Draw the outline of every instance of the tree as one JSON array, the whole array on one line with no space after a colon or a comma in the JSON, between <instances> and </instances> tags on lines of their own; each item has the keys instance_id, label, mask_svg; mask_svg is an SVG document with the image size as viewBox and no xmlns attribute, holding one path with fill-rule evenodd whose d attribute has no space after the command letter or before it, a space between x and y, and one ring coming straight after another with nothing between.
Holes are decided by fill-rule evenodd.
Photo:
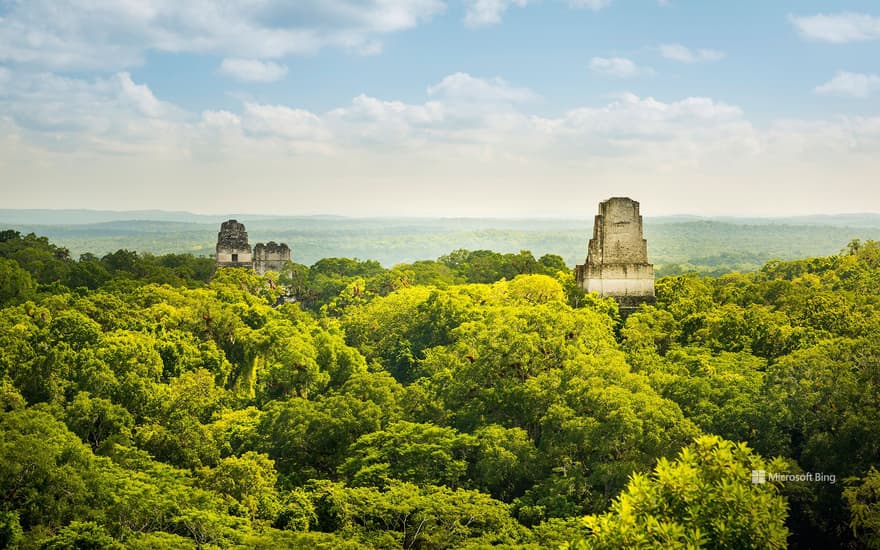
<instances>
[{"instance_id":1,"label":"tree","mask_svg":"<svg viewBox=\"0 0 880 550\"><path fill-rule=\"evenodd\" d=\"M362 435L376 431L381 428L384 412L375 402L344 394L328 397L315 402L297 397L284 401L271 401L265 407L265 413L261 418L258 432L262 435L258 450L265 452L274 460L279 473L289 477L293 483L302 483L311 478L335 477L337 469L344 460L346 452L350 445Z\"/></svg>"},{"instance_id":2,"label":"tree","mask_svg":"<svg viewBox=\"0 0 880 550\"><path fill-rule=\"evenodd\" d=\"M202 470L200 474L206 487L216 492L233 498L241 508L242 514L251 519L274 519L280 507L275 487L277 479L273 461L266 455L249 451L238 457L233 456L222 459L216 468Z\"/></svg>"},{"instance_id":3,"label":"tree","mask_svg":"<svg viewBox=\"0 0 880 550\"><path fill-rule=\"evenodd\" d=\"M298 531L307 531L316 524L317 518L314 505L309 497L309 493L301 488L296 488L286 494L282 500L282 507L275 520L273 526L279 529Z\"/></svg>"},{"instance_id":4,"label":"tree","mask_svg":"<svg viewBox=\"0 0 880 550\"><path fill-rule=\"evenodd\" d=\"M479 488L489 493L495 498L507 502L520 495L534 483L537 472L537 451L525 430L518 428L506 428L496 425L490 425L481 428L475 432L477 447L472 466L471 477Z\"/></svg>"},{"instance_id":5,"label":"tree","mask_svg":"<svg viewBox=\"0 0 880 550\"><path fill-rule=\"evenodd\" d=\"M20 267L17 262L0 257L0 306L2 306L22 301L32 295L36 287L34 280L28 272Z\"/></svg>"},{"instance_id":6,"label":"tree","mask_svg":"<svg viewBox=\"0 0 880 550\"><path fill-rule=\"evenodd\" d=\"M786 463L779 459L766 463L744 444L735 444L715 436L702 436L682 451L674 462L661 458L650 476L634 474L625 490L613 503L608 513L584 517L587 536L568 547L585 549L652 548L677 549L709 547L723 549L786 549L788 530L785 525L787 506L774 483L752 484L751 477L752 470L786 472Z\"/></svg>"},{"instance_id":7,"label":"tree","mask_svg":"<svg viewBox=\"0 0 880 550\"><path fill-rule=\"evenodd\" d=\"M68 406L66 412L66 425L96 452L109 438L118 443L127 443L130 438L133 425L133 419L126 409L105 399L99 398L91 398L87 392L80 392Z\"/></svg>"},{"instance_id":8,"label":"tree","mask_svg":"<svg viewBox=\"0 0 880 550\"><path fill-rule=\"evenodd\" d=\"M39 237L33 233L22 236L19 232L11 230L0 231L0 257L17 262L21 268L30 273L31 277L38 283L47 285L56 282L64 281L73 263L70 258L68 250L51 244L46 237Z\"/></svg>"},{"instance_id":9,"label":"tree","mask_svg":"<svg viewBox=\"0 0 880 550\"><path fill-rule=\"evenodd\" d=\"M20 524L18 511L5 511L0 513L0 547L5 548L16 548L23 536L23 531Z\"/></svg>"},{"instance_id":10,"label":"tree","mask_svg":"<svg viewBox=\"0 0 880 550\"><path fill-rule=\"evenodd\" d=\"M569 269L564 260L561 256L554 254L545 254L538 259L538 262L544 270L544 274L553 276L560 271L566 271Z\"/></svg>"},{"instance_id":11,"label":"tree","mask_svg":"<svg viewBox=\"0 0 880 550\"><path fill-rule=\"evenodd\" d=\"M615 346L610 318L586 309L573 310L557 299L558 294L550 294L553 298L544 303L531 303L516 293L505 293L501 299L510 301L504 305L484 306L482 318L462 324L452 332L454 343L426 351L426 359L420 363L420 371L430 377L446 409L455 412L457 428L470 432L481 423L496 423L506 427L519 426L524 428L537 422L536 411L527 409L521 395L528 380L552 369L558 369L570 361L579 361L609 350ZM514 283L498 283L500 292Z\"/></svg>"},{"instance_id":12,"label":"tree","mask_svg":"<svg viewBox=\"0 0 880 550\"><path fill-rule=\"evenodd\" d=\"M468 468L468 458L477 442L471 435L459 434L455 429L402 421L389 424L386 429L361 436L349 449L346 461L339 467L353 485L362 486L385 487L393 479L410 482L420 485L443 485L454 488L462 485Z\"/></svg>"},{"instance_id":13,"label":"tree","mask_svg":"<svg viewBox=\"0 0 880 550\"><path fill-rule=\"evenodd\" d=\"M856 538L867 548L876 549L880 548L880 473L872 466L863 479L851 479L843 493L844 498L850 511L851 517L850 525Z\"/></svg>"},{"instance_id":14,"label":"tree","mask_svg":"<svg viewBox=\"0 0 880 550\"><path fill-rule=\"evenodd\" d=\"M72 266L65 282L66 285L72 288L84 287L91 290L95 290L105 284L112 276L100 259L91 254L83 254L78 262Z\"/></svg>"},{"instance_id":15,"label":"tree","mask_svg":"<svg viewBox=\"0 0 880 550\"><path fill-rule=\"evenodd\" d=\"M261 363L262 367L257 373L258 398L265 401L297 395L304 397L321 392L330 381L330 375L319 367L317 360L318 352L313 343L313 337L303 328L287 323L273 323L263 329L269 340L262 345Z\"/></svg>"},{"instance_id":16,"label":"tree","mask_svg":"<svg viewBox=\"0 0 880 550\"><path fill-rule=\"evenodd\" d=\"M94 522L84 522L74 521L60 530L58 534L52 537L43 544L42 549L51 550L122 550L123 546L109 535L103 527Z\"/></svg>"},{"instance_id":17,"label":"tree","mask_svg":"<svg viewBox=\"0 0 880 550\"><path fill-rule=\"evenodd\" d=\"M509 515L509 506L479 492L445 487L418 487L409 483L394 482L384 491L371 487L350 488L338 483L315 480L307 486L318 518L316 530L339 533L351 540L356 540L366 547L434 548L442 549L467 547L469 542L478 547L496 546L517 547L527 538L527 532Z\"/></svg>"},{"instance_id":18,"label":"tree","mask_svg":"<svg viewBox=\"0 0 880 550\"><path fill-rule=\"evenodd\" d=\"M96 344L102 333L100 325L86 316L74 310L66 310L58 313L51 321L48 328L51 338L55 344L64 343L77 350Z\"/></svg>"},{"instance_id":19,"label":"tree","mask_svg":"<svg viewBox=\"0 0 880 550\"><path fill-rule=\"evenodd\" d=\"M141 260L137 252L130 250L120 249L115 252L107 254L101 258L101 262L109 272L127 272L130 276L134 275L138 275L142 273L139 269Z\"/></svg>"},{"instance_id":20,"label":"tree","mask_svg":"<svg viewBox=\"0 0 880 550\"><path fill-rule=\"evenodd\" d=\"M38 524L59 527L73 519L87 516L95 477L90 450L61 423L44 410L29 408L0 414L0 487L3 493L0 506L1 512L18 512L21 525L26 531Z\"/></svg>"},{"instance_id":21,"label":"tree","mask_svg":"<svg viewBox=\"0 0 880 550\"><path fill-rule=\"evenodd\" d=\"M422 287L414 287L395 292L387 296L374 299L360 306L347 309L341 320L341 325L350 344L358 348L368 361L379 361L399 382L408 383L416 378L416 364L423 358L426 349L451 342L451 331L465 320L474 316L473 300L457 292L443 291Z\"/></svg>"}]
</instances>

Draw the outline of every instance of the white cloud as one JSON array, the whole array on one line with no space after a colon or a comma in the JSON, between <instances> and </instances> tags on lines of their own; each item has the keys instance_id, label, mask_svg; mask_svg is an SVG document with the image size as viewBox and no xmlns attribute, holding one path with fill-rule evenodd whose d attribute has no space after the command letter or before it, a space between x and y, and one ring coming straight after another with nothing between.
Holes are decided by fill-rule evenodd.
<instances>
[{"instance_id":1,"label":"white cloud","mask_svg":"<svg viewBox=\"0 0 880 550\"><path fill-rule=\"evenodd\" d=\"M77 151L92 154L157 154L174 157L185 156L187 148L183 129L191 115L174 105L158 99L147 85L134 82L129 73L121 72L110 77L87 80L47 74L18 74L0 89L0 111L15 124L16 132L36 145L59 151Z\"/></svg>"},{"instance_id":2,"label":"white cloud","mask_svg":"<svg viewBox=\"0 0 880 550\"><path fill-rule=\"evenodd\" d=\"M85 197L101 198L93 207L130 207L131 201L167 208L168 195L182 208L233 210L240 206L242 181L277 212L384 213L486 215L489 207L495 215L578 212L581 204L615 193L634 194L654 209L689 207L700 211L754 208L754 193L762 194L769 206L805 209L826 199L829 180L842 187L829 208L844 208L854 193L879 205L880 192L868 193L880 168L880 117L836 117L814 120L785 120L754 126L740 107L706 97L683 97L673 102L626 93L614 99L553 114L531 112L533 92L500 79L483 79L459 72L429 87L422 102L361 95L327 112L312 112L299 106L245 101L237 109L188 112L157 97L146 84L121 73L111 77L91 80L32 74L14 78L0 88L0 160L5 182L39 182L47 203L23 185L10 186L9 205L82 206Z\"/></svg>"},{"instance_id":3,"label":"white cloud","mask_svg":"<svg viewBox=\"0 0 880 550\"><path fill-rule=\"evenodd\" d=\"M703 97L689 97L676 102L662 102L650 97L643 98L631 93L624 93L617 100L601 107L582 107L567 112L558 122L558 127L565 132L593 136L602 136L613 139L668 139L690 135L699 132L716 132L720 135L732 128L739 130L745 129L750 136L753 131L743 118L743 111L738 107Z\"/></svg>"},{"instance_id":4,"label":"white cloud","mask_svg":"<svg viewBox=\"0 0 880 550\"><path fill-rule=\"evenodd\" d=\"M366 148L376 150L382 144L393 144L396 150L422 148L435 130L445 126L445 106L439 102L429 101L423 104L409 104L399 101L379 99L362 94L354 98L350 105L334 109L325 114L323 119L332 130L335 141L341 145L356 149Z\"/></svg>"},{"instance_id":5,"label":"white cloud","mask_svg":"<svg viewBox=\"0 0 880 550\"><path fill-rule=\"evenodd\" d=\"M116 74L116 78L120 87L123 97L133 105L142 114L149 117L158 117L162 115L164 111L162 104L155 97L149 87L144 84L135 84L132 80L130 74L126 72Z\"/></svg>"},{"instance_id":6,"label":"white cloud","mask_svg":"<svg viewBox=\"0 0 880 550\"><path fill-rule=\"evenodd\" d=\"M0 103L4 112L21 122L23 127L34 130L77 130L94 131L116 124L115 116L122 119L141 118L179 118L182 112L171 104L158 100L147 85L135 83L128 72L121 72L111 77L88 80L57 76L49 73L35 74L18 74L15 79L10 79L9 86L0 89Z\"/></svg>"},{"instance_id":7,"label":"white cloud","mask_svg":"<svg viewBox=\"0 0 880 550\"><path fill-rule=\"evenodd\" d=\"M409 124L426 125L440 122L444 119L443 107L442 103L429 101L422 105L413 105L398 101L387 101L361 94L353 99L350 106L332 110L329 114L330 117L340 121L354 122L365 121L394 124Z\"/></svg>"},{"instance_id":8,"label":"white cloud","mask_svg":"<svg viewBox=\"0 0 880 550\"><path fill-rule=\"evenodd\" d=\"M229 58L225 58L222 62L219 68L220 73L242 81L251 82L274 82L284 78L288 70L286 66L278 63L247 59Z\"/></svg>"},{"instance_id":9,"label":"white cloud","mask_svg":"<svg viewBox=\"0 0 880 550\"><path fill-rule=\"evenodd\" d=\"M815 88L815 93L823 95L833 95L858 98L866 98L875 92L880 91L880 75L872 74L865 74L840 71L829 81Z\"/></svg>"},{"instance_id":10,"label":"white cloud","mask_svg":"<svg viewBox=\"0 0 880 550\"><path fill-rule=\"evenodd\" d=\"M518 102L533 100L539 96L527 88L517 87L500 78L487 79L475 77L463 72L459 72L447 76L439 83L428 88L428 96L483 101Z\"/></svg>"},{"instance_id":11,"label":"white cloud","mask_svg":"<svg viewBox=\"0 0 880 550\"><path fill-rule=\"evenodd\" d=\"M241 118L237 115L228 111L222 110L218 111L206 111L202 113L202 125L214 128L236 128L241 126Z\"/></svg>"},{"instance_id":12,"label":"white cloud","mask_svg":"<svg viewBox=\"0 0 880 550\"><path fill-rule=\"evenodd\" d=\"M375 53L381 49L380 37L385 34L412 28L442 12L446 6L444 0L410 0L398 2L387 0L305 0L294 2L279 0L262 0L255 2L218 2L207 0L141 2L108 0L31 0L9 4L0 26L0 61L34 64L54 69L116 69L139 65L149 51L206 53L244 59L272 59L289 55L313 53L323 48L333 47L358 52Z\"/></svg>"},{"instance_id":13,"label":"white cloud","mask_svg":"<svg viewBox=\"0 0 880 550\"><path fill-rule=\"evenodd\" d=\"M283 151L345 154L350 149L378 151L393 143L395 148L431 155L527 158L531 155L617 156L638 154L640 150L676 149L699 150L725 147L747 149L756 139L740 108L707 98L692 97L669 103L625 93L606 105L576 108L555 117L531 115L525 108L538 94L498 78L480 78L464 73L453 73L427 89L424 103L412 103L360 95L347 104L320 114L289 105L244 101L240 112L208 110L196 115L157 98L146 84L134 82L126 72L110 78L91 81L47 75L18 79L12 87L0 89L0 107L23 135L47 148L140 155L152 150L183 156L219 155L224 146L228 155Z\"/></svg>"},{"instance_id":14,"label":"white cloud","mask_svg":"<svg viewBox=\"0 0 880 550\"><path fill-rule=\"evenodd\" d=\"M503 14L511 6L525 7L529 0L465 0L465 12L464 23L470 27L479 27L497 24L501 22Z\"/></svg>"},{"instance_id":15,"label":"white cloud","mask_svg":"<svg viewBox=\"0 0 880 550\"><path fill-rule=\"evenodd\" d=\"M711 132L711 128L744 123L739 108L705 98L689 98L672 104L626 94L607 106L578 108L557 117L534 116L523 109L538 94L500 78L480 78L464 73L453 73L426 90L426 102L412 103L360 95L346 105L318 114L295 106L244 101L240 112L206 110L200 114L189 113L156 97L146 84L134 82L128 73L120 73L111 78L91 81L46 75L18 79L12 87L0 89L0 109L32 142L54 149L142 154L149 149L172 151L179 155L203 155L212 150L211 140L219 140L217 147L229 147L227 154L235 156L247 151L306 151L327 153L349 149L373 149L382 143L409 150L420 149L432 155L453 154L521 154L543 147L565 150L588 141L591 148L578 154L602 155L618 147L619 139L666 139L690 131Z\"/></svg>"},{"instance_id":16,"label":"white cloud","mask_svg":"<svg viewBox=\"0 0 880 550\"><path fill-rule=\"evenodd\" d=\"M261 135L281 137L294 140L317 141L328 139L329 133L320 117L306 110L279 105L258 104L246 102L244 106L244 111L242 119L244 128L251 133Z\"/></svg>"},{"instance_id":17,"label":"white cloud","mask_svg":"<svg viewBox=\"0 0 880 550\"><path fill-rule=\"evenodd\" d=\"M465 13L464 22L466 26L474 28L495 25L501 23L504 13L512 6L523 8L530 4L535 4L536 0L465 0ZM567 5L572 8L584 8L598 11L610 5L613 0L567 0Z\"/></svg>"},{"instance_id":18,"label":"white cloud","mask_svg":"<svg viewBox=\"0 0 880 550\"><path fill-rule=\"evenodd\" d=\"M590 9L594 11L598 11L610 5L613 0L569 0L568 2L571 7L578 8L586 8Z\"/></svg>"},{"instance_id":19,"label":"white cloud","mask_svg":"<svg viewBox=\"0 0 880 550\"><path fill-rule=\"evenodd\" d=\"M534 115L528 108L536 93L498 78L488 79L454 72L426 90L424 102L414 102L360 95L348 103L325 112L314 112L292 105L244 101L239 109L189 113L157 97L146 84L136 82L125 72L106 79L86 80L36 74L12 80L12 85L0 88L0 125L5 124L0 159L5 175L24 166L15 155L26 155L34 166L54 166L60 157L89 156L86 166L102 166L108 173L135 172L168 159L180 163L170 178L214 167L206 177L211 183L227 181L230 191L242 181L271 181L262 189L271 194L282 188L294 172L317 187L329 186L337 197L343 187L359 198L358 187L346 187L344 182L371 182L390 193L416 180L421 184L461 186L461 197L473 200L474 190L497 180L504 189L512 181L518 196L546 186L534 186L534 181L559 181L580 189L585 171L602 180L658 182L679 185L681 178L734 182L759 178L771 190L773 181L820 177L824 164L844 166L851 181L862 182L877 169L880 150L880 118L838 117L826 120L773 122L768 130L754 127L740 107L705 97L686 97L672 102L626 93L609 102L578 107L555 115ZM100 170L90 172L69 163L58 174L81 170L81 181L101 180ZM698 197L702 189L695 183L689 193ZM183 189L191 183L184 179L176 184ZM442 187L453 196L459 191ZM537 194L529 201L544 201Z\"/></svg>"},{"instance_id":20,"label":"white cloud","mask_svg":"<svg viewBox=\"0 0 880 550\"><path fill-rule=\"evenodd\" d=\"M637 65L629 59L617 57L610 58L596 57L592 57L590 64L590 69L594 72L619 78L631 78L644 75L649 75L653 74L653 69L646 67L641 67Z\"/></svg>"},{"instance_id":21,"label":"white cloud","mask_svg":"<svg viewBox=\"0 0 880 550\"><path fill-rule=\"evenodd\" d=\"M660 53L664 58L679 62L691 64L701 62L714 62L723 59L725 56L724 52L710 49L691 49L680 44L660 44Z\"/></svg>"},{"instance_id":22,"label":"white cloud","mask_svg":"<svg viewBox=\"0 0 880 550\"><path fill-rule=\"evenodd\" d=\"M874 40L880 39L880 17L871 15L848 12L833 14L819 14L808 16L798 16L790 15L789 20L803 37L813 40L835 43L843 43Z\"/></svg>"}]
</instances>

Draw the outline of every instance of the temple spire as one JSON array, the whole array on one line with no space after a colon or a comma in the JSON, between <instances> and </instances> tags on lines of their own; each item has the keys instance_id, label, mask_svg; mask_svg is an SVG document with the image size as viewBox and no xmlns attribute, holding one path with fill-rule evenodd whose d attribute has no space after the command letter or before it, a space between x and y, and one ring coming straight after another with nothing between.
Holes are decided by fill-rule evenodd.
<instances>
[{"instance_id":1,"label":"temple spire","mask_svg":"<svg viewBox=\"0 0 880 550\"><path fill-rule=\"evenodd\" d=\"M614 197L600 203L599 212L594 221L593 235L589 242L588 253L585 264L576 266L576 280L586 292L596 292L600 295L614 297L619 304L621 315L625 317L644 303L655 303L653 265L648 263L647 242L643 237L642 217L639 213L639 203L627 197Z\"/></svg>"}]
</instances>

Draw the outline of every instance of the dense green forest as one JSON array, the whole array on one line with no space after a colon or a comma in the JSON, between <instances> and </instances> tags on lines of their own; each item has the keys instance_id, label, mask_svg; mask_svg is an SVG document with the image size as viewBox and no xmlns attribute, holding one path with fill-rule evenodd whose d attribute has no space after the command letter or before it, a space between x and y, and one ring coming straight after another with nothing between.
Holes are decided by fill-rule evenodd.
<instances>
[{"instance_id":1,"label":"dense green forest","mask_svg":"<svg viewBox=\"0 0 880 550\"><path fill-rule=\"evenodd\" d=\"M656 280L657 303L620 320L615 301L580 292L563 256L458 249L437 258L384 268L380 262L330 257L263 277L236 268L214 272L211 259L187 254L152 255L124 250L72 259L68 251L44 238L7 229L0 238L0 546L24 548L584 548L880 548L880 314L880 243L852 241L837 255L766 263L751 273L673 275ZM752 483L752 470L789 474L822 473L835 480Z\"/></svg>"}]
</instances>

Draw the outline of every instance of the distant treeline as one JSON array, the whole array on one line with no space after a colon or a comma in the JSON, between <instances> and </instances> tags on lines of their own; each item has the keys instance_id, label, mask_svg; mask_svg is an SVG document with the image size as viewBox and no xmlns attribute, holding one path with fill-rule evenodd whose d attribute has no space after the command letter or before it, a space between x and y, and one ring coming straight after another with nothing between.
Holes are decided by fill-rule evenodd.
<instances>
[{"instance_id":1,"label":"distant treeline","mask_svg":"<svg viewBox=\"0 0 880 550\"><path fill-rule=\"evenodd\" d=\"M295 262L310 265L325 257L344 257L374 260L385 266L436 258L449 252L453 242L457 248L514 253L528 249L538 257L548 254L559 255L569 267L584 262L593 220L404 219L316 218L244 219L252 242L273 240L290 244ZM713 275L736 271L754 271L767 261L836 254L851 239L880 239L880 226L866 226L873 218L842 217L841 221L852 222L852 226L841 226L836 217L829 217L826 225L816 225L825 218L809 219L810 224L800 225L697 220L693 221L645 220L645 231L650 259L661 275L693 271ZM67 248L74 259L87 252L99 256L122 249L154 254L187 254L207 256L213 255L218 226L213 223L176 221L113 221L104 223L71 225L35 225L7 224L11 229L45 235L58 245Z\"/></svg>"},{"instance_id":2,"label":"distant treeline","mask_svg":"<svg viewBox=\"0 0 880 550\"><path fill-rule=\"evenodd\" d=\"M524 274L544 274L553 276L570 270L559 255L545 255L537 260L529 250L504 254L486 250L473 251L458 249L435 260L422 260L385 269L378 261L346 258L322 258L310 266L292 262L279 278L295 299L308 308L317 310L331 302L347 287L359 282L362 295L385 295L397 289L415 285L432 285L443 288L451 285L469 283L490 283ZM152 284L166 284L177 287L198 287L208 282L214 272L214 259L190 254L169 254L157 255L120 249L99 257L87 252L74 261L67 249L53 244L45 237L6 230L0 232L0 257L16 262L21 269L3 271L8 288L3 292L20 295L23 288L49 287L57 285L73 289L93 290L99 288Z\"/></svg>"}]
</instances>

